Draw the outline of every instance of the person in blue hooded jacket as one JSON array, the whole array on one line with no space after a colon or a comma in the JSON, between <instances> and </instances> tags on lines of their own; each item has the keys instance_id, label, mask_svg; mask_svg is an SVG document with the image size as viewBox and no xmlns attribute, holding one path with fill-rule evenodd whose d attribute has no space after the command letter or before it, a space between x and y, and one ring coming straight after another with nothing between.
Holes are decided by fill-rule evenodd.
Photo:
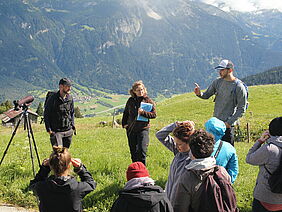
<instances>
[{"instance_id":1,"label":"person in blue hooded jacket","mask_svg":"<svg viewBox=\"0 0 282 212\"><path fill-rule=\"evenodd\" d=\"M226 127L225 123L217 118L215 117L210 118L205 124L206 131L214 135L216 144L215 142L214 149L212 154L216 159L216 164L224 167L227 171L231 178L231 182L234 183L237 177L239 171L238 160L238 159L235 148L229 143L221 140L225 133Z\"/></svg>"}]
</instances>

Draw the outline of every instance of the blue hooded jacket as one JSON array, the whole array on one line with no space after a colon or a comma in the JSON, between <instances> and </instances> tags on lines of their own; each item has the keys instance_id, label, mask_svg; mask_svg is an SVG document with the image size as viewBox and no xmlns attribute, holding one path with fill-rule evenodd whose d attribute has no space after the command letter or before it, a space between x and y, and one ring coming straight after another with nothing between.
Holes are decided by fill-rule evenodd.
<instances>
[{"instance_id":1,"label":"blue hooded jacket","mask_svg":"<svg viewBox=\"0 0 282 212\"><path fill-rule=\"evenodd\" d=\"M223 144L218 155L216 159L216 164L224 167L227 171L231 178L231 182L234 183L239 172L238 159L235 148L229 143L224 141L223 140ZM219 146L221 139L225 133L226 127L224 122L214 117L210 118L205 124L206 131L214 135L216 143L215 142L214 149L212 155L213 157Z\"/></svg>"}]
</instances>

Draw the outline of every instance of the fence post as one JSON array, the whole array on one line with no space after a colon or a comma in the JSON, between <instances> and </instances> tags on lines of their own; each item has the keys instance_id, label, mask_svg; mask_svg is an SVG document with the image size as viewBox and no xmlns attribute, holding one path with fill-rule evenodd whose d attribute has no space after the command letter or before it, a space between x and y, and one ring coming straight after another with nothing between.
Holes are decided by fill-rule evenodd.
<instances>
[{"instance_id":1,"label":"fence post","mask_svg":"<svg viewBox=\"0 0 282 212\"><path fill-rule=\"evenodd\" d=\"M114 108L113 113L112 126L112 128L114 128L115 114L115 110Z\"/></svg>"},{"instance_id":2,"label":"fence post","mask_svg":"<svg viewBox=\"0 0 282 212\"><path fill-rule=\"evenodd\" d=\"M250 141L250 127L248 121L247 123L247 136L248 144Z\"/></svg>"}]
</instances>

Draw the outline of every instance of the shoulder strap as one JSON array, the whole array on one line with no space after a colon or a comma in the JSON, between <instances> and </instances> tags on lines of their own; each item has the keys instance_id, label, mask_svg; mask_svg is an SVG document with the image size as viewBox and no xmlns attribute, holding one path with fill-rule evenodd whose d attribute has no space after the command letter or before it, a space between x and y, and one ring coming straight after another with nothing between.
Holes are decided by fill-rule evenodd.
<instances>
[{"instance_id":1,"label":"shoulder strap","mask_svg":"<svg viewBox=\"0 0 282 212\"><path fill-rule=\"evenodd\" d=\"M223 141L221 140L216 152L214 156L216 159L220 151L223 144Z\"/></svg>"},{"instance_id":2,"label":"shoulder strap","mask_svg":"<svg viewBox=\"0 0 282 212\"><path fill-rule=\"evenodd\" d=\"M267 169L265 165L264 166L265 169L269 175L270 175L274 174L272 173ZM274 143L273 142L269 142L268 144L267 142L267 145L271 144L275 145L279 148L282 149L282 148L277 145ZM279 166L281 166L282 162L282 153L280 157L280 162Z\"/></svg>"}]
</instances>

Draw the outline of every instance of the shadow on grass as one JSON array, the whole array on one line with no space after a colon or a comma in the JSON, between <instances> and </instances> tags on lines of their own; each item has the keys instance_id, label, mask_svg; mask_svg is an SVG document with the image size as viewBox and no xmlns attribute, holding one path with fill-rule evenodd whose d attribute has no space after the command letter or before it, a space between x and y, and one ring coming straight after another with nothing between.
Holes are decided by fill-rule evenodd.
<instances>
[{"instance_id":1,"label":"shadow on grass","mask_svg":"<svg viewBox=\"0 0 282 212\"><path fill-rule=\"evenodd\" d=\"M94 192L89 195L85 198L83 200L83 204L84 208L90 208L97 207L102 203L106 204L104 203L106 202L108 203L108 207L111 206L118 196L119 191L123 188L120 184L116 183L112 183L114 184L109 185L102 189L96 192Z\"/></svg>"}]
</instances>

